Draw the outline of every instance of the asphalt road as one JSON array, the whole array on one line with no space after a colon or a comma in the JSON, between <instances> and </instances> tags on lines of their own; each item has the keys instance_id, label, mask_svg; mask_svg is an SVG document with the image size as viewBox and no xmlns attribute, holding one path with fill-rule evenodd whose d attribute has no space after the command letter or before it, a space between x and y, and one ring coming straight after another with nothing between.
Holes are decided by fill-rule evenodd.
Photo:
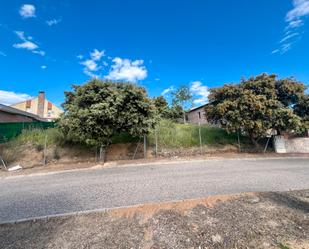
<instances>
[{"instance_id":1,"label":"asphalt road","mask_svg":"<svg viewBox=\"0 0 309 249\"><path fill-rule=\"evenodd\" d=\"M165 165L156 165L120 167L60 173L37 176L30 176L0 179L0 223L16 220L49 215L53 215L81 211L127 206L136 204L158 202L206 197L212 195L259 191L283 191L301 189L309 189L309 159L264 159L262 160L228 160L180 163Z\"/></svg>"}]
</instances>

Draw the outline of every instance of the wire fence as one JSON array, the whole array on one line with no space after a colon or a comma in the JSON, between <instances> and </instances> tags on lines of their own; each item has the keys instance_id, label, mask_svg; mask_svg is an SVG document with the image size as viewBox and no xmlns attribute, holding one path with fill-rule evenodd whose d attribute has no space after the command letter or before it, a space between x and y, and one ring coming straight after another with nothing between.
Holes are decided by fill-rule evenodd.
<instances>
[{"instance_id":1,"label":"wire fence","mask_svg":"<svg viewBox=\"0 0 309 249\"><path fill-rule=\"evenodd\" d=\"M3 147L12 146L6 151L12 154L4 154L0 152L0 156L4 156L5 161L14 161L18 154L14 146L24 144L33 145L37 154L40 154L38 164L45 165L51 162L84 162L105 160L108 161L141 159L149 159L157 157L171 158L185 156L193 156L231 152L235 153L246 152L257 152L251 151L253 147L247 137L242 135L241 132L229 133L220 127L207 124L181 124L170 121L164 120L147 135L139 137L133 137L126 133L116 134L118 135L113 137L113 143L105 150L100 152L99 148L90 148L85 146L71 143L66 144L65 137L57 128L51 129L47 129L55 126L51 122L48 126L40 127L29 124L18 132L23 131L21 135ZM271 147L271 137L262 142L262 148L264 152ZM14 136L18 134L15 129ZM11 126L10 130L14 130ZM11 157L11 160L7 159Z\"/></svg>"},{"instance_id":2,"label":"wire fence","mask_svg":"<svg viewBox=\"0 0 309 249\"><path fill-rule=\"evenodd\" d=\"M143 139L144 143L143 147L147 149L147 154L144 150L144 158L153 156L160 157L168 157L186 155L201 155L209 153L222 152L226 151L233 152L247 152L252 146L246 137L241 134L240 132L230 133L219 127L206 124L201 125L199 124L187 124L187 125L168 122L163 122L155 128L152 132Z\"/></svg>"}]
</instances>

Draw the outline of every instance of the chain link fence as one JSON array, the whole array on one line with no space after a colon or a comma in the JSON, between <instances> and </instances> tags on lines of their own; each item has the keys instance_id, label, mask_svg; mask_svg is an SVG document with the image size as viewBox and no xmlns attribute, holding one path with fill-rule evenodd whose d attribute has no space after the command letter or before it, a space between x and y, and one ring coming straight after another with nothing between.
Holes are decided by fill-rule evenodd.
<instances>
[{"instance_id":1,"label":"chain link fence","mask_svg":"<svg viewBox=\"0 0 309 249\"><path fill-rule=\"evenodd\" d=\"M234 133L230 133L219 127L206 124L201 125L195 124L181 124L166 120L162 120L147 136L137 137L133 137L124 132L114 137L111 145L109 145L104 155L104 159L106 162L122 160L147 159L158 158L191 157L211 154L220 155L224 153L230 153L249 152L253 147L249 140L239 132ZM81 144L65 143L65 137L57 128L51 129L46 129L54 126L54 123L43 124L39 124L27 123L17 126L6 129L6 137L12 138L22 131L22 134L10 142L2 146L4 150L0 151L0 156L4 156L5 161L11 161L22 160L21 156L29 157L27 152L34 148L33 155L37 155L37 158L29 160L33 163L46 165L51 162L64 164L69 163L94 162L100 161L100 154L98 148L89 148ZM272 140L268 138L268 140L262 143L264 149L264 144L270 144ZM16 152L20 148L21 152Z\"/></svg>"},{"instance_id":2,"label":"chain link fence","mask_svg":"<svg viewBox=\"0 0 309 249\"><path fill-rule=\"evenodd\" d=\"M144 142L144 146L147 150L147 154L144 151L145 157L165 157L186 156L211 154L215 153L234 152L234 153L241 152L245 152L249 151L252 145L245 136L243 136L239 133L230 133L219 127L207 124L199 125L201 124L179 124L168 121L162 121L146 138L146 142Z\"/></svg>"}]
</instances>

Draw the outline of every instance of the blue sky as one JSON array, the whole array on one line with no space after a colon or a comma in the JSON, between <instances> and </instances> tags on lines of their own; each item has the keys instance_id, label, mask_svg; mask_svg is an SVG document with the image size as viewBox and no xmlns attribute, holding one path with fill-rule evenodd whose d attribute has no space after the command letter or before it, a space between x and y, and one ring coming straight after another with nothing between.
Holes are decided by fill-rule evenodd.
<instances>
[{"instance_id":1,"label":"blue sky","mask_svg":"<svg viewBox=\"0 0 309 249\"><path fill-rule=\"evenodd\" d=\"M81 84L91 77L133 81L146 87L150 96L157 96L163 93L168 97L171 89L183 84L189 84L195 95L195 104L199 105L207 101L208 89L232 82L238 82L241 77L247 77L265 72L277 74L281 77L293 76L308 85L309 81L309 19L309 0L163 0L90 0L86 1L76 0L55 1L51 0L29 1L12 0L0 2L0 102L8 104L34 96L41 90L46 90L48 99L60 105L64 98L63 91L70 90L70 84Z\"/></svg>"}]
</instances>

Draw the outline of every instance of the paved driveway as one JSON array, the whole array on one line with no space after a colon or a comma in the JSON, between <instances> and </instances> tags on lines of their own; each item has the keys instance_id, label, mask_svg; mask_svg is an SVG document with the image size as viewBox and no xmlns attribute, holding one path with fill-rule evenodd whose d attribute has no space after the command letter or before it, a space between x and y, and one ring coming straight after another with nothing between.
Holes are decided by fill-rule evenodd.
<instances>
[{"instance_id":1,"label":"paved driveway","mask_svg":"<svg viewBox=\"0 0 309 249\"><path fill-rule=\"evenodd\" d=\"M126 206L143 203L158 202L206 197L210 195L227 194L256 191L282 191L300 189L309 189L309 159L262 159L257 160L226 160L195 162L185 162L166 165L155 165L107 168L103 169L67 172L38 176L30 176L0 179L0 223L14 220L79 211Z\"/></svg>"}]
</instances>

